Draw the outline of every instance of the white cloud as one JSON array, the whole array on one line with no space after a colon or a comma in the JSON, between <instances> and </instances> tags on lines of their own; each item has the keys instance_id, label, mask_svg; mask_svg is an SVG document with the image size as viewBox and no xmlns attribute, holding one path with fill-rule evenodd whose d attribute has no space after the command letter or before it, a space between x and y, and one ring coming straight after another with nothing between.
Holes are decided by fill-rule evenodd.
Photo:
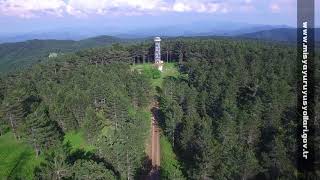
<instances>
[{"instance_id":1,"label":"white cloud","mask_svg":"<svg viewBox=\"0 0 320 180\"><path fill-rule=\"evenodd\" d=\"M250 11L258 5L258 1L248 0L174 0L0 0L0 15L2 14L12 16L17 16L27 18L39 16L43 14L47 14L57 16L69 15L79 17L86 17L92 15L106 15L110 14L123 15L139 15L147 13L172 12L177 12L181 13L186 12L211 13L227 13L231 11ZM272 12L277 12L285 4L291 3L294 0L277 0L285 3L270 3L270 8Z\"/></svg>"},{"instance_id":2,"label":"white cloud","mask_svg":"<svg viewBox=\"0 0 320 180\"><path fill-rule=\"evenodd\" d=\"M274 12L279 12L280 10L280 6L276 3L271 3L270 6L271 11Z\"/></svg>"},{"instance_id":3,"label":"white cloud","mask_svg":"<svg viewBox=\"0 0 320 180\"><path fill-rule=\"evenodd\" d=\"M183 12L190 11L191 10L191 6L190 8L187 4L180 2L176 2L175 4L174 2L173 9L173 10L179 12Z\"/></svg>"},{"instance_id":4,"label":"white cloud","mask_svg":"<svg viewBox=\"0 0 320 180\"><path fill-rule=\"evenodd\" d=\"M207 0L176 0L173 5L172 10L178 12L188 12L193 11L191 12L206 13L215 13L220 12L224 13L228 12L228 4L224 2L218 2Z\"/></svg>"},{"instance_id":5,"label":"white cloud","mask_svg":"<svg viewBox=\"0 0 320 180\"><path fill-rule=\"evenodd\" d=\"M292 15L296 14L297 6L297 1L295 0L272 0L269 5L269 8L271 12L276 13L283 12L290 13ZM315 7L317 7L316 5Z\"/></svg>"},{"instance_id":6,"label":"white cloud","mask_svg":"<svg viewBox=\"0 0 320 180\"><path fill-rule=\"evenodd\" d=\"M207 11L210 12L215 12L220 11L225 13L227 12L227 8L225 7L221 7L224 5L215 3L209 3L207 6Z\"/></svg>"},{"instance_id":7,"label":"white cloud","mask_svg":"<svg viewBox=\"0 0 320 180\"><path fill-rule=\"evenodd\" d=\"M108 12L114 11L129 10L143 11L154 10L158 7L159 7L163 4L161 0L89 0L91 1L85 0L69 0L68 5L70 10L71 9L76 10L83 13L90 14L94 13L97 14L104 14Z\"/></svg>"},{"instance_id":8,"label":"white cloud","mask_svg":"<svg viewBox=\"0 0 320 180\"><path fill-rule=\"evenodd\" d=\"M58 16L61 16L64 10L65 5L66 5L64 1L62 0L0 0L0 13L7 15L23 17L23 18L27 18L34 17L35 15L34 11L35 12L45 13Z\"/></svg>"},{"instance_id":9,"label":"white cloud","mask_svg":"<svg viewBox=\"0 0 320 180\"><path fill-rule=\"evenodd\" d=\"M72 15L72 16L81 17L86 17L87 15L81 11L76 9L69 5L67 5L66 8L66 13Z\"/></svg>"}]
</instances>

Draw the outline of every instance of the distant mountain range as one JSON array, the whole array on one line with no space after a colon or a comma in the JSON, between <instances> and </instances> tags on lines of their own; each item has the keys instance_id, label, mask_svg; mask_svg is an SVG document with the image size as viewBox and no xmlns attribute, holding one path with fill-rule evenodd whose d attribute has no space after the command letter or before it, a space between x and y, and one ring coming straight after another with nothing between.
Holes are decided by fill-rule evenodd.
<instances>
[{"instance_id":1,"label":"distant mountain range","mask_svg":"<svg viewBox=\"0 0 320 180\"><path fill-rule=\"evenodd\" d=\"M280 28L276 29L266 30L250 33L242 34L237 36L237 37L244 38L254 39L272 41L293 42L296 42L297 38L297 29L293 28ZM316 42L320 42L320 28L316 28L315 31L315 40Z\"/></svg>"},{"instance_id":2,"label":"distant mountain range","mask_svg":"<svg viewBox=\"0 0 320 180\"><path fill-rule=\"evenodd\" d=\"M191 22L187 24L163 25L155 26L151 24L149 27L140 27L130 29L122 27L104 26L76 27L56 29L51 30L35 32L12 34L0 33L0 43L9 42L18 42L35 39L46 40L46 39L65 40L80 40L102 35L108 35L117 37L122 38L142 38L154 36L165 36L169 37L184 36L232 36L249 33L280 28L289 28L288 26L282 25L255 25L243 23L233 22L199 21L195 22Z\"/></svg>"}]
</instances>

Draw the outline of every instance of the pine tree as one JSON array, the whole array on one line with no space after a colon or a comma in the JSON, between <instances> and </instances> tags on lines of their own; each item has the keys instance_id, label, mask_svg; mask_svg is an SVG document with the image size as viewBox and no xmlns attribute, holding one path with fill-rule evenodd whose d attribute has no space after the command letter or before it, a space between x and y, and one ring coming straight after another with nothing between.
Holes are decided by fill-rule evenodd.
<instances>
[{"instance_id":1,"label":"pine tree","mask_svg":"<svg viewBox=\"0 0 320 180\"><path fill-rule=\"evenodd\" d=\"M103 119L99 118L96 113L93 109L89 107L89 108L86 109L84 121L84 129L88 142L95 142L95 138L96 138L100 135L101 131L105 124L103 124Z\"/></svg>"},{"instance_id":2,"label":"pine tree","mask_svg":"<svg viewBox=\"0 0 320 180\"><path fill-rule=\"evenodd\" d=\"M72 177L72 171L71 166L68 162L68 156L70 153L70 147L68 146L64 146L60 144L59 146L52 151L45 154L45 160L44 162L40 164L40 166L35 169L35 178L40 180L45 179L59 180L63 179L67 179L71 177Z\"/></svg>"},{"instance_id":3,"label":"pine tree","mask_svg":"<svg viewBox=\"0 0 320 180\"><path fill-rule=\"evenodd\" d=\"M57 124L52 120L50 118L48 114L48 110L45 104L41 103L34 112L28 115L26 119L26 125L25 130L29 140L33 146L37 155L39 155L41 151L45 150L53 146L58 144L61 141L62 137L62 133L59 129Z\"/></svg>"},{"instance_id":4,"label":"pine tree","mask_svg":"<svg viewBox=\"0 0 320 180\"><path fill-rule=\"evenodd\" d=\"M76 161L71 168L72 174L73 174L72 177L73 179L82 180L115 180L116 178L113 172L105 167L102 163L98 163L92 160L88 160L80 159Z\"/></svg>"},{"instance_id":5,"label":"pine tree","mask_svg":"<svg viewBox=\"0 0 320 180\"><path fill-rule=\"evenodd\" d=\"M171 101L171 103L167 109L165 109L163 113L165 114L165 125L166 129L165 130L166 134L170 137L170 140L173 146L175 145L175 139L177 126L180 124L183 116L183 113L181 108L177 103L176 101Z\"/></svg>"},{"instance_id":6,"label":"pine tree","mask_svg":"<svg viewBox=\"0 0 320 180\"><path fill-rule=\"evenodd\" d=\"M4 117L7 121L14 135L15 139L20 139L21 137L22 122L23 123L26 112L20 99L5 99L3 107L4 109Z\"/></svg>"}]
</instances>

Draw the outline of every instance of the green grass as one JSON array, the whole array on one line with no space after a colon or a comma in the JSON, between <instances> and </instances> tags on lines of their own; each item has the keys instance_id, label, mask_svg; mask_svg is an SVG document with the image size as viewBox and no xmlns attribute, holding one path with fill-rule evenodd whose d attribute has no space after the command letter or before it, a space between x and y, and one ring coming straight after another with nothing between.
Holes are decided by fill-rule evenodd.
<instances>
[{"instance_id":1,"label":"green grass","mask_svg":"<svg viewBox=\"0 0 320 180\"><path fill-rule=\"evenodd\" d=\"M35 167L39 165L42 162L43 158L42 156L36 157L35 153L32 147L31 147L26 143L22 141L17 141L11 132L10 132L0 137L0 179L33 179L33 172Z\"/></svg>"},{"instance_id":2,"label":"green grass","mask_svg":"<svg viewBox=\"0 0 320 180\"><path fill-rule=\"evenodd\" d=\"M155 81L155 85L161 87L162 87L162 83L164 78L169 77L176 77L176 79L179 75L179 73L176 63L165 63L164 66L163 72L161 74L161 78L158 79L158 81Z\"/></svg>"},{"instance_id":3,"label":"green grass","mask_svg":"<svg viewBox=\"0 0 320 180\"><path fill-rule=\"evenodd\" d=\"M84 137L84 133L81 131L76 131L78 132L72 131L74 132L69 132L65 134L64 140L64 144L65 143L69 142L71 146L72 150L83 149L81 150L87 151L91 151L95 149L95 147L91 145L89 145L86 141Z\"/></svg>"},{"instance_id":4,"label":"green grass","mask_svg":"<svg viewBox=\"0 0 320 180\"><path fill-rule=\"evenodd\" d=\"M17 141L11 132L10 132L0 137L0 180L5 179L33 179L34 175L33 173L35 168L44 160L43 155L36 157L35 153L32 147L27 143L23 141ZM65 143L69 142L72 148L72 150L81 149L86 151L90 151L95 150L93 146L87 144L82 131L77 132L70 132L65 135L64 142Z\"/></svg>"},{"instance_id":5,"label":"green grass","mask_svg":"<svg viewBox=\"0 0 320 180\"><path fill-rule=\"evenodd\" d=\"M161 135L160 140L160 145L161 149L160 150L161 154L161 158L160 171L161 179L180 179L178 180L184 179L181 169L181 165L179 163L171 145L167 138L163 135Z\"/></svg>"},{"instance_id":6,"label":"green grass","mask_svg":"<svg viewBox=\"0 0 320 180\"><path fill-rule=\"evenodd\" d=\"M152 85L154 88L157 87L162 87L162 83L164 79L164 78L172 76L173 77L177 77L179 76L179 72L176 63L164 63L164 67L162 72L160 78L155 79L151 77L148 77L151 79ZM149 72L153 69L155 68L153 64L149 63L144 63L146 64L142 64L134 65L132 67L133 69L143 73Z\"/></svg>"}]
</instances>

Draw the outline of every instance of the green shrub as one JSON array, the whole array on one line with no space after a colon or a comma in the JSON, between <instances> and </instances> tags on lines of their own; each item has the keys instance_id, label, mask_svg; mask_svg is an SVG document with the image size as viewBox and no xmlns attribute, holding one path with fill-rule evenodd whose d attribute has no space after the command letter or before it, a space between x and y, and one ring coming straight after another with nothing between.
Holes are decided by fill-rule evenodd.
<instances>
[{"instance_id":1,"label":"green shrub","mask_svg":"<svg viewBox=\"0 0 320 180\"><path fill-rule=\"evenodd\" d=\"M161 78L161 71L160 71L154 67L152 66L144 66L143 71L143 72L148 78L153 79L157 79Z\"/></svg>"},{"instance_id":2,"label":"green shrub","mask_svg":"<svg viewBox=\"0 0 320 180\"><path fill-rule=\"evenodd\" d=\"M153 79L157 79L161 78L161 71L160 71L157 69L153 68L152 71L152 77Z\"/></svg>"}]
</instances>

